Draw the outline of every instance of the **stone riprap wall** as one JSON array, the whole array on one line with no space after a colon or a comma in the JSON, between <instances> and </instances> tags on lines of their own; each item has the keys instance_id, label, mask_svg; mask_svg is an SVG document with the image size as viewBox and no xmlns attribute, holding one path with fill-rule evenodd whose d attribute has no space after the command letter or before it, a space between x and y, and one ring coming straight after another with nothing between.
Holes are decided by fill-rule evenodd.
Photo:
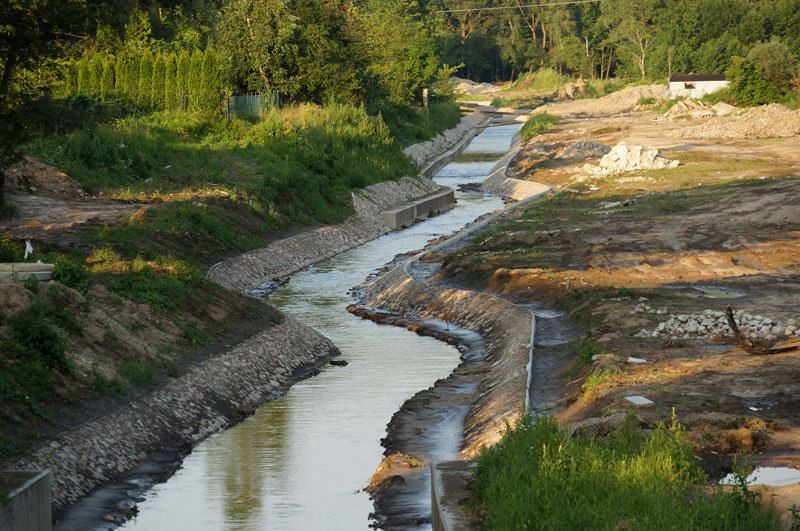
<instances>
[{"instance_id":1,"label":"stone riprap wall","mask_svg":"<svg viewBox=\"0 0 800 531\"><path fill-rule=\"evenodd\" d=\"M445 131L431 140L409 146L404 149L404 153L415 161L418 167L423 168L428 165L434 159L447 152L460 141L469 133L477 128L485 126L491 120L484 115L477 114L469 114L463 117L458 125Z\"/></svg>"},{"instance_id":2,"label":"stone riprap wall","mask_svg":"<svg viewBox=\"0 0 800 531\"><path fill-rule=\"evenodd\" d=\"M274 325L234 347L226 353L198 364L187 373L156 390L60 434L57 439L39 448L26 457L6 464L5 468L28 470L49 469L51 476L53 508L58 508L73 503L92 490L147 458L151 453L175 444L192 445L250 413L263 403L280 395L288 386L328 361L336 349L329 340L312 329L287 316L282 323Z\"/></svg>"},{"instance_id":3,"label":"stone riprap wall","mask_svg":"<svg viewBox=\"0 0 800 531\"><path fill-rule=\"evenodd\" d=\"M410 201L415 200L444 189L428 178L421 176L413 176L394 181L386 181L372 185L352 195L355 215L338 224L324 226L276 241L267 246L236 256L212 266L208 278L230 289L243 293L249 293L269 281L290 275L310 265L322 261L388 233L394 229L381 217L381 212ZM490 121L483 115L466 115L458 125L432 140L408 147L404 151L415 160L424 172L430 172L439 161L444 162L457 155L480 128Z\"/></svg>"},{"instance_id":4,"label":"stone riprap wall","mask_svg":"<svg viewBox=\"0 0 800 531\"><path fill-rule=\"evenodd\" d=\"M509 150L490 172L486 180L482 183L481 188L484 192L492 193L501 197L517 201L549 191L550 187L540 183L512 178L507 177L506 173L508 166L517 155L520 150L522 142L520 133L518 131L513 138L511 146Z\"/></svg>"},{"instance_id":5,"label":"stone riprap wall","mask_svg":"<svg viewBox=\"0 0 800 531\"><path fill-rule=\"evenodd\" d=\"M481 334L485 341L486 372L482 379L475 397L465 418L463 447L460 457L469 459L477 456L482 445L489 446L500 440L506 420L513 422L522 410L527 392L528 377L526 368L529 362L532 316L527 310L486 293L450 288L419 282L408 276L401 265L370 284L366 287L364 305L394 310L408 316L440 319Z\"/></svg>"}]
</instances>

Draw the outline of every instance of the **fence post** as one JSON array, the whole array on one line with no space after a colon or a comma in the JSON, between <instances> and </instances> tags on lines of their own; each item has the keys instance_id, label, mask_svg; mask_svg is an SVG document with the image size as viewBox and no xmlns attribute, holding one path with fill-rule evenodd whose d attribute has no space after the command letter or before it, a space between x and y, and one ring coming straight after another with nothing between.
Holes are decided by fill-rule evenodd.
<instances>
[{"instance_id":1,"label":"fence post","mask_svg":"<svg viewBox=\"0 0 800 531\"><path fill-rule=\"evenodd\" d=\"M428 109L429 91L429 89L427 88L423 88L422 90L423 106L424 109L427 113Z\"/></svg>"},{"instance_id":2,"label":"fence post","mask_svg":"<svg viewBox=\"0 0 800 531\"><path fill-rule=\"evenodd\" d=\"M230 113L230 109L229 92L227 89L225 92L225 103L227 120L230 121L231 118Z\"/></svg>"}]
</instances>

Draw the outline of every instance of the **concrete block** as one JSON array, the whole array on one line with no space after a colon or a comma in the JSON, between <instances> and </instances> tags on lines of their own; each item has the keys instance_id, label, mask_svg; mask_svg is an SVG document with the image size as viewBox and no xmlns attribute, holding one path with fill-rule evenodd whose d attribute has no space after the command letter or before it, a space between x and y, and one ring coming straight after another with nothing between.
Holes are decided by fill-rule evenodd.
<instances>
[{"instance_id":1,"label":"concrete block","mask_svg":"<svg viewBox=\"0 0 800 531\"><path fill-rule=\"evenodd\" d=\"M0 490L9 497L0 504L0 529L7 531L48 531L52 529L50 477L49 470L40 471L0 471Z\"/></svg>"}]
</instances>

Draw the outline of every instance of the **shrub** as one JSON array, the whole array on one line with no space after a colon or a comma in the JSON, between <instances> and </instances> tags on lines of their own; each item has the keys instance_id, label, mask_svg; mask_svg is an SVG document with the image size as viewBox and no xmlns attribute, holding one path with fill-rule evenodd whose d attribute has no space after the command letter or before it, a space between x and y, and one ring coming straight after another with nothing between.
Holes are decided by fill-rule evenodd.
<instances>
[{"instance_id":1,"label":"shrub","mask_svg":"<svg viewBox=\"0 0 800 531\"><path fill-rule=\"evenodd\" d=\"M71 374L73 370L73 365L66 357L66 335L54 324L54 317L61 317L52 306L37 300L34 304L10 317L8 321L11 329L11 337L3 345L3 350L7 353L12 352L23 358L41 362L47 367L56 369L63 374Z\"/></svg>"},{"instance_id":2,"label":"shrub","mask_svg":"<svg viewBox=\"0 0 800 531\"><path fill-rule=\"evenodd\" d=\"M220 72L218 56L213 48L209 46L204 53L201 71L201 79L199 95L198 109L211 112L218 112L220 108L220 99L221 89Z\"/></svg>"},{"instance_id":3,"label":"shrub","mask_svg":"<svg viewBox=\"0 0 800 531\"><path fill-rule=\"evenodd\" d=\"M104 62L103 69L101 78L99 95L104 101L108 101L112 99L115 91L114 68L113 60L110 58Z\"/></svg>"},{"instance_id":4,"label":"shrub","mask_svg":"<svg viewBox=\"0 0 800 531\"><path fill-rule=\"evenodd\" d=\"M147 304L157 310L173 310L177 308L176 302L181 296L191 292L191 288L187 284L176 278L158 273L147 266L136 272L132 271L118 275L113 275L108 284L109 289L116 294L134 301Z\"/></svg>"},{"instance_id":5,"label":"shrub","mask_svg":"<svg viewBox=\"0 0 800 531\"><path fill-rule=\"evenodd\" d=\"M754 46L748 54L747 59L757 65L762 76L783 93L787 92L792 81L798 72L797 59L787 45L781 42L777 36L773 36L769 42L763 42Z\"/></svg>"},{"instance_id":6,"label":"shrub","mask_svg":"<svg viewBox=\"0 0 800 531\"><path fill-rule=\"evenodd\" d=\"M779 86L764 77L758 67L753 61L739 57L734 57L731 64L726 73L729 80L729 89L732 96L738 105L745 106L754 106L779 101L784 93Z\"/></svg>"},{"instance_id":7,"label":"shrub","mask_svg":"<svg viewBox=\"0 0 800 531\"><path fill-rule=\"evenodd\" d=\"M603 346L594 344L591 339L587 339L581 343L576 350L576 357L585 365L591 364L593 356L603 354L608 350Z\"/></svg>"},{"instance_id":8,"label":"shrub","mask_svg":"<svg viewBox=\"0 0 800 531\"><path fill-rule=\"evenodd\" d=\"M62 284L78 291L84 294L88 293L89 288L91 284L91 273L85 266L65 259L61 259L56 262L53 274L53 279Z\"/></svg>"},{"instance_id":9,"label":"shrub","mask_svg":"<svg viewBox=\"0 0 800 531\"><path fill-rule=\"evenodd\" d=\"M165 71L165 95L164 108L168 110L176 110L178 106L177 67L176 55L173 53L168 56L166 60Z\"/></svg>"},{"instance_id":10,"label":"shrub","mask_svg":"<svg viewBox=\"0 0 800 531\"><path fill-rule=\"evenodd\" d=\"M520 132L523 142L533 137L546 132L551 126L560 122L560 118L549 114L546 112L542 112L529 117L528 121L524 124L520 130Z\"/></svg>"},{"instance_id":11,"label":"shrub","mask_svg":"<svg viewBox=\"0 0 800 531\"><path fill-rule=\"evenodd\" d=\"M178 58L176 73L176 83L178 103L177 109L182 110L187 110L189 106L187 106L189 90L189 79L191 64L191 58L189 52L183 49Z\"/></svg>"}]
</instances>

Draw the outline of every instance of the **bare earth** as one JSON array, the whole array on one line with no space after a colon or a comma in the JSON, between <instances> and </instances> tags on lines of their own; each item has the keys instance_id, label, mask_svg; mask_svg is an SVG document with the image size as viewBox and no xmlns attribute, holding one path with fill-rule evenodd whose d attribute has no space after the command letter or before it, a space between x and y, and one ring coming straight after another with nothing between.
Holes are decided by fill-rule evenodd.
<instances>
[{"instance_id":1,"label":"bare earth","mask_svg":"<svg viewBox=\"0 0 800 531\"><path fill-rule=\"evenodd\" d=\"M563 193L526 209L515 211L483 241L445 257L443 280L477 282L520 303L544 302L568 313L585 327L582 338L603 349L594 363L552 364L561 385L561 397L542 407L555 412L560 420L573 425L586 420L587 429L601 434L621 418L613 413L634 410L647 430L670 418L673 410L685 426L711 479L718 479L731 470L736 454L747 451L752 466L800 466L800 350L758 357L738 349L718 314L728 306L771 322L759 336L771 345L800 335L800 287L800 135L783 138L687 138L673 136L673 131L738 118L665 118L651 112L628 112L624 114L578 114L581 102L563 103L563 121L548 133L528 141L508 172L514 177L546 183ZM611 149L623 139L630 146L656 147L666 159L682 161L678 168L636 170L603 177L581 171L585 164L597 165L603 148L578 142L600 143ZM789 522L789 508L800 503L800 490L795 486L766 488L765 500L771 499ZM694 314L716 322L705 330L672 332L666 322ZM635 406L624 397L640 394L655 402L651 405ZM583 389L588 376L604 374L605 382ZM547 348L540 356L564 356ZM642 364L627 363L629 357L647 360ZM755 337L760 327L746 331ZM615 104L607 112L620 112Z\"/></svg>"}]
</instances>

